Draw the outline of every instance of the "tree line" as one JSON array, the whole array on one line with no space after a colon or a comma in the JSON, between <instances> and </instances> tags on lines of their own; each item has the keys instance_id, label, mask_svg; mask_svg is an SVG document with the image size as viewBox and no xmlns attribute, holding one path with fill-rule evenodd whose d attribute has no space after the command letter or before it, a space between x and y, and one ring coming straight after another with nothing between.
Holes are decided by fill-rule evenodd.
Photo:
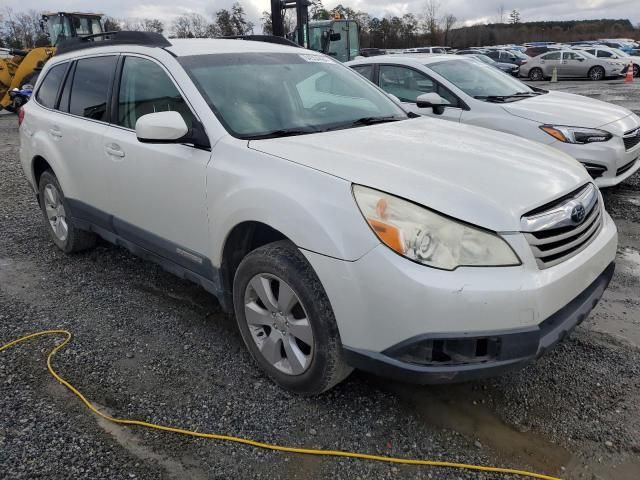
<instances>
[{"instance_id":1,"label":"tree line","mask_svg":"<svg viewBox=\"0 0 640 480\"><path fill-rule=\"evenodd\" d=\"M456 16L442 8L441 0L426 0L420 12L394 16L377 17L341 4L331 9L325 8L321 0L312 0L309 10L310 20L324 20L338 17L356 20L360 27L360 42L362 47L392 48L390 49L440 45L460 47L541 41L563 42L613 37L640 37L640 25L636 28L627 20L604 20L525 22L516 9L507 14L503 5L492 22L465 27L460 25ZM221 9L208 16L195 13L180 15L168 24L156 18L128 19L124 18L102 17L105 31L130 30L157 32L175 38L199 38L253 34L256 26L248 18L242 4L235 2L230 9ZM19 12L6 8L0 11L0 47L25 48L48 44L48 40L40 28L41 13L34 10ZM272 28L270 11L263 11L257 33L272 34ZM296 23L294 10L287 10L285 17L285 31L293 31Z\"/></svg>"}]
</instances>

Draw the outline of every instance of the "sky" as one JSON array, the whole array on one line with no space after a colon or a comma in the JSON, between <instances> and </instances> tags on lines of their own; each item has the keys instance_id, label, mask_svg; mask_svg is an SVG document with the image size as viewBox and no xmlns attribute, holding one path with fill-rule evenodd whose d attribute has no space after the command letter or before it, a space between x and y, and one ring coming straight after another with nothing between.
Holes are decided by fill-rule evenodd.
<instances>
[{"instance_id":1,"label":"sky","mask_svg":"<svg viewBox=\"0 0 640 480\"><path fill-rule=\"evenodd\" d=\"M440 14L454 14L461 25L499 21L501 5L504 11L504 21L507 21L508 13L513 9L520 11L521 21L560 20L610 18L630 19L636 26L640 21L640 0L475 0L440 0ZM0 8L7 6L16 11L32 9L41 10L51 9L57 11L96 11L118 18L142 18L147 17L158 18L169 25L176 16L184 13L195 12L210 16L217 10L230 7L235 0L142 0L102 0L98 1L78 0L0 0ZM357 10L363 10L374 16L396 15L400 16L406 13L420 14L424 9L425 0L398 1L394 0L323 0L325 8L331 8L339 3ZM270 0L240 0L250 19L257 25L256 33L260 33L259 20L262 11L270 9Z\"/></svg>"}]
</instances>

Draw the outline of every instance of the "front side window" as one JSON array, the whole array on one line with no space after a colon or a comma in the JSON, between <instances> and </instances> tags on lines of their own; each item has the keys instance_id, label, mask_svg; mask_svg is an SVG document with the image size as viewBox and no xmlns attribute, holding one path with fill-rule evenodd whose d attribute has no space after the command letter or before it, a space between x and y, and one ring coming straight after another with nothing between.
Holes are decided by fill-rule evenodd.
<instances>
[{"instance_id":1,"label":"front side window","mask_svg":"<svg viewBox=\"0 0 640 480\"><path fill-rule=\"evenodd\" d=\"M96 120L107 121L107 104L109 97L109 93L117 60L117 56L103 56L77 60L70 97L69 112L75 115Z\"/></svg>"},{"instance_id":2,"label":"front side window","mask_svg":"<svg viewBox=\"0 0 640 480\"><path fill-rule=\"evenodd\" d=\"M355 71L364 77L371 81L373 80L373 65L358 65L352 67L354 71Z\"/></svg>"},{"instance_id":3,"label":"front side window","mask_svg":"<svg viewBox=\"0 0 640 480\"><path fill-rule=\"evenodd\" d=\"M231 134L240 138L262 138L309 133L361 126L371 123L372 119L388 121L407 119L406 114L389 98L368 82L364 82L359 74L331 59L317 54L301 51L301 53L251 53L199 55L182 57L178 59L216 115Z\"/></svg>"},{"instance_id":4,"label":"front side window","mask_svg":"<svg viewBox=\"0 0 640 480\"><path fill-rule=\"evenodd\" d=\"M68 17L59 15L49 17L46 24L51 44L55 46L62 40L72 37L71 30L71 26Z\"/></svg>"},{"instance_id":5,"label":"front side window","mask_svg":"<svg viewBox=\"0 0 640 480\"><path fill-rule=\"evenodd\" d=\"M563 60L577 60L583 58L582 56L574 52L564 52L563 55Z\"/></svg>"},{"instance_id":6,"label":"front side window","mask_svg":"<svg viewBox=\"0 0 640 480\"><path fill-rule=\"evenodd\" d=\"M57 65L51 68L46 75L36 94L37 102L48 108L54 108L57 99L57 95L65 74L67 66L67 62L59 65Z\"/></svg>"},{"instance_id":7,"label":"front side window","mask_svg":"<svg viewBox=\"0 0 640 480\"><path fill-rule=\"evenodd\" d=\"M422 94L436 92L436 87L434 82L425 75L415 70L402 66L380 65L379 81L380 87L387 92L394 95L403 102L415 103L418 96Z\"/></svg>"},{"instance_id":8,"label":"front side window","mask_svg":"<svg viewBox=\"0 0 640 480\"><path fill-rule=\"evenodd\" d=\"M604 50L598 50L597 53L597 57L602 58L610 58L614 56L612 53Z\"/></svg>"},{"instance_id":9,"label":"front side window","mask_svg":"<svg viewBox=\"0 0 640 480\"><path fill-rule=\"evenodd\" d=\"M121 78L118 99L118 106L117 125L134 130L137 120L142 116L150 113L166 111L176 111L180 113L188 127L192 126L194 118L193 114L175 85L163 69L153 61L143 58L130 56L125 58Z\"/></svg>"}]
</instances>

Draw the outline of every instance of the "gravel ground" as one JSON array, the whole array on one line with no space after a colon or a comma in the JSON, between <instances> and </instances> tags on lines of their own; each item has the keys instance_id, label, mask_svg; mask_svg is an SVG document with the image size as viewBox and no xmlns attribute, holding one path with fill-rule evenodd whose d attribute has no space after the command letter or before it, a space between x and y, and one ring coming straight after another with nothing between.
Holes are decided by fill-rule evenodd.
<instances>
[{"instance_id":1,"label":"gravel ground","mask_svg":"<svg viewBox=\"0 0 640 480\"><path fill-rule=\"evenodd\" d=\"M75 334L74 342L54 359L57 370L106 411L120 417L135 418L202 431L243 435L268 442L531 469L568 478L637 480L640 476L640 242L640 175L605 194L606 203L621 230L617 273L601 304L572 337L538 362L517 373L483 382L433 387L404 385L357 372L345 382L319 398L297 398L282 392L258 372L246 351L232 319L223 315L215 300L202 290L128 254L125 250L102 243L92 252L67 257L56 249L47 237L35 199L24 180L17 158L18 142L15 116L0 116L0 344L25 333L50 328L67 328ZM46 373L45 357L55 340L44 337L0 354L0 471L5 478L175 479L240 478L423 478L486 479L510 477L423 467L395 466L351 460L290 455L141 429L114 426L98 420Z\"/></svg>"}]
</instances>

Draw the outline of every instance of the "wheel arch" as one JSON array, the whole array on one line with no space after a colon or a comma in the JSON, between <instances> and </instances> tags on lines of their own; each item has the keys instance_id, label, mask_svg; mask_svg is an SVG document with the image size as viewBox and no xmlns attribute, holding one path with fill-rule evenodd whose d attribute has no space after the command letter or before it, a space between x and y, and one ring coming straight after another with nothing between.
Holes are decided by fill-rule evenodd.
<instances>
[{"instance_id":1,"label":"wheel arch","mask_svg":"<svg viewBox=\"0 0 640 480\"><path fill-rule=\"evenodd\" d=\"M220 267L220 278L222 283L223 303L226 310L233 311L233 299L232 295L234 278L238 267L246 255L258 248L264 245L281 240L287 240L291 241L286 235L263 222L255 221L243 221L232 228L225 239L223 244Z\"/></svg>"}]
</instances>

